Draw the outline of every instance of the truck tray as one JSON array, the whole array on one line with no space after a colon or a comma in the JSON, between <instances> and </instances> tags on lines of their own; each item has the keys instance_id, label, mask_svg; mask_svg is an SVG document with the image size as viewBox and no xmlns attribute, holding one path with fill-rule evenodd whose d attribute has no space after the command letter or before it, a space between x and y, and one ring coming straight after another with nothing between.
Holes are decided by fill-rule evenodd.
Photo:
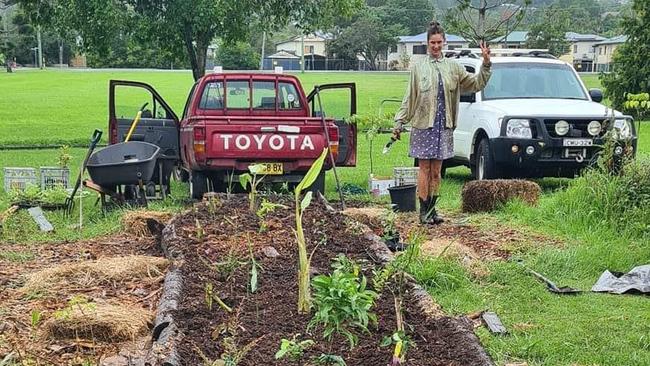
<instances>
[{"instance_id":1,"label":"truck tray","mask_svg":"<svg viewBox=\"0 0 650 366\"><path fill-rule=\"evenodd\" d=\"M137 184L141 181L145 183L151 180L156 166L157 158L160 152L160 148L156 145L145 142L137 141L130 141L107 146L107 147L92 154L88 161L87 166L88 171L93 182L101 186L108 187L130 184Z\"/></svg>"}]
</instances>

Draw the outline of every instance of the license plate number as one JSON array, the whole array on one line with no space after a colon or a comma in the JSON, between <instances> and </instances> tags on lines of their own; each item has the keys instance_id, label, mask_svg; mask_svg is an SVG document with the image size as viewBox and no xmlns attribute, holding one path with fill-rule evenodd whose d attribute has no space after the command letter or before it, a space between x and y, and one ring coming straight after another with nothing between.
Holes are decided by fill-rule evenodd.
<instances>
[{"instance_id":1,"label":"license plate number","mask_svg":"<svg viewBox=\"0 0 650 366\"><path fill-rule=\"evenodd\" d=\"M281 163L258 163L261 167L261 168L258 174L269 175L282 175L283 173L283 164Z\"/></svg>"},{"instance_id":2,"label":"license plate number","mask_svg":"<svg viewBox=\"0 0 650 366\"><path fill-rule=\"evenodd\" d=\"M581 147L592 146L593 144L593 140L589 139L564 139L563 142L563 146L566 147Z\"/></svg>"}]
</instances>

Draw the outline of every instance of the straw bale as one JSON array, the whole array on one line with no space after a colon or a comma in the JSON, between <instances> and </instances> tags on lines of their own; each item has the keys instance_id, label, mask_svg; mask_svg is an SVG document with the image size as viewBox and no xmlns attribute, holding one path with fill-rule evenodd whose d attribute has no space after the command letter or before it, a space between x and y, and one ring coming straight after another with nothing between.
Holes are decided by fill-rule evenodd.
<instances>
[{"instance_id":1,"label":"straw bale","mask_svg":"<svg viewBox=\"0 0 650 366\"><path fill-rule=\"evenodd\" d=\"M499 179L495 180L489 180L471 181L465 184L462 191L462 212L489 212L512 199L517 198L529 204L534 205L538 202L539 197L541 193L541 189L537 183L524 180L510 180Z\"/></svg>"},{"instance_id":2,"label":"straw bale","mask_svg":"<svg viewBox=\"0 0 650 366\"><path fill-rule=\"evenodd\" d=\"M28 292L42 289L69 286L89 287L103 284L120 282L161 276L167 268L169 263L167 259L159 257L132 255L134 256L114 257L103 258L96 260L65 264L47 268L29 275L26 283L22 289Z\"/></svg>"},{"instance_id":3,"label":"straw bale","mask_svg":"<svg viewBox=\"0 0 650 366\"><path fill-rule=\"evenodd\" d=\"M135 211L129 211L122 216L121 223L127 233L131 234L138 237L143 237L160 234L158 232L152 232L152 228L157 228L167 223L171 219L172 214L168 212L164 212L141 210L137 210Z\"/></svg>"},{"instance_id":4,"label":"straw bale","mask_svg":"<svg viewBox=\"0 0 650 366\"><path fill-rule=\"evenodd\" d=\"M58 339L78 339L94 341L119 342L133 340L137 337L146 333L153 319L153 313L142 308L131 306L118 306L107 304L86 303L70 306L52 317L42 325L47 338Z\"/></svg>"}]
</instances>

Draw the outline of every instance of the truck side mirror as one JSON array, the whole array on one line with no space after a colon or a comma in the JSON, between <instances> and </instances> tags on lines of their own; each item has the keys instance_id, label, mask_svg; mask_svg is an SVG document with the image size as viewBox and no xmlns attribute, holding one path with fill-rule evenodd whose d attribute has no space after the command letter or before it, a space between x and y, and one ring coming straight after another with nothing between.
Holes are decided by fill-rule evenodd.
<instances>
[{"instance_id":1,"label":"truck side mirror","mask_svg":"<svg viewBox=\"0 0 650 366\"><path fill-rule=\"evenodd\" d=\"M603 94L601 90L599 89L593 88L589 90L589 94L593 102L601 102L603 99Z\"/></svg>"},{"instance_id":2,"label":"truck side mirror","mask_svg":"<svg viewBox=\"0 0 650 366\"><path fill-rule=\"evenodd\" d=\"M476 93L462 93L460 97L460 102L471 103L477 102L476 101Z\"/></svg>"}]
</instances>

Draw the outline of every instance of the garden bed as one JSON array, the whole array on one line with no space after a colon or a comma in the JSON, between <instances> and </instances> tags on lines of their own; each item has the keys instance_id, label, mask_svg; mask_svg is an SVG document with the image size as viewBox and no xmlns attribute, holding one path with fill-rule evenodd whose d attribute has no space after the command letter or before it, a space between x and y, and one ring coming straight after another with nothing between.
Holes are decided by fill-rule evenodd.
<instances>
[{"instance_id":1,"label":"garden bed","mask_svg":"<svg viewBox=\"0 0 650 366\"><path fill-rule=\"evenodd\" d=\"M226 355L240 354L238 365L275 364L279 365L312 364L321 354L338 355L349 365L385 365L391 362L393 347L380 347L382 340L396 331L397 320L394 296L386 290L376 299L370 311L376 314L378 323L368 325L369 333L353 327L349 329L358 339L358 343L352 350L346 337L335 333L331 341L323 339L323 327L315 326L307 333L307 327L314 313L300 314L297 308L298 252L294 233L295 223L293 204L288 198L276 197L269 199L287 206L260 216L249 210L247 196L220 197L201 203L187 213L176 217L163 233L163 244L169 257L176 260L171 273L179 273L178 277L167 277L166 298L159 307L170 311L158 314L157 328L154 332L156 357L152 364L185 365L210 364ZM404 296L404 320L407 337L417 346L409 349L406 358L406 365L491 365L490 361L473 333L471 324L466 320L431 315L431 309L423 309L421 296L416 287L408 286ZM387 256L367 232L363 232L355 221L335 212L328 211L322 203L312 202L302 219L309 253L314 253L311 264L311 276L331 273L333 259L342 254L359 264L362 275L368 278L368 287L372 289L372 271L381 269L380 257ZM275 360L274 356L279 349L282 339L290 340L296 336L299 341L309 339L315 342L297 361ZM252 292L251 270L254 264L250 254L258 265L256 291ZM207 296L209 286L215 296ZM215 300L224 301L221 307Z\"/></svg>"}]
</instances>

